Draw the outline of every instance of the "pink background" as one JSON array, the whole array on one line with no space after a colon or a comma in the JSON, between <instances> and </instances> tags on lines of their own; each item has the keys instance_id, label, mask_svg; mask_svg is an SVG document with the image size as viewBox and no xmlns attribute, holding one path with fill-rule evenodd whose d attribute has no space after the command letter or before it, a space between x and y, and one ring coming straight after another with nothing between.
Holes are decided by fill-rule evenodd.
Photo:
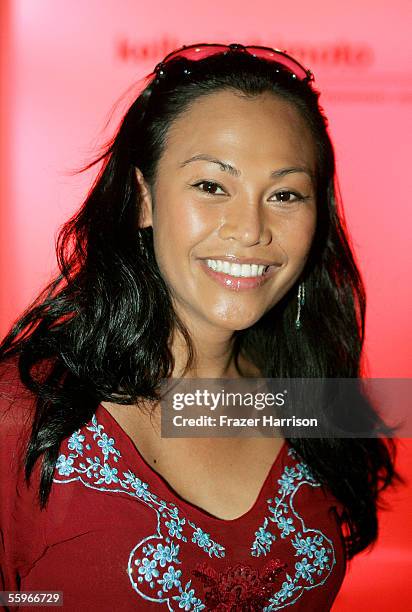
<instances>
[{"instance_id":1,"label":"pink background","mask_svg":"<svg viewBox=\"0 0 412 612\"><path fill-rule=\"evenodd\" d=\"M203 2L182 0L139 2L131 0L70 0L0 0L0 70L2 95L0 105L0 329L1 335L55 271L54 238L59 227L76 209L84 197L96 170L74 177L70 173L92 158L97 149L112 133L119 117L133 98L133 87L171 48L194 42L233 42L264 44L288 50L313 70L330 125L346 217L358 262L367 287L366 353L369 377L411 377L411 200L412 186L410 164L412 82L411 61L410 10L409 0L366 0L337 3L320 0L281 3L270 0L257 0L252 4L232 0ZM391 509L381 515L381 538L372 552L356 557L333 610L412 610L407 576L411 574L410 544L412 540L411 495L406 489L390 496ZM401 443L399 468L407 475L412 467L412 453L410 439Z\"/></svg>"}]
</instances>

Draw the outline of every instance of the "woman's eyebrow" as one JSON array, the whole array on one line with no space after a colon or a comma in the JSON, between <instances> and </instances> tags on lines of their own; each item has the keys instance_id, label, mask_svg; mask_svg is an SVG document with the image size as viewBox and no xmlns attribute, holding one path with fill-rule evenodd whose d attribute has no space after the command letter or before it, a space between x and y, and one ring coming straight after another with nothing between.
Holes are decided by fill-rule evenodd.
<instances>
[{"instance_id":1,"label":"woman's eyebrow","mask_svg":"<svg viewBox=\"0 0 412 612\"><path fill-rule=\"evenodd\" d=\"M207 154L199 154L191 157L180 163L178 167L183 167L192 162L199 161L207 161L219 165L221 170L229 173L230 175L238 177L242 174L240 171L232 165ZM277 178L285 176L292 173L306 173L312 181L316 180L311 169L305 166L293 166L275 170L270 173L269 178Z\"/></svg>"}]
</instances>

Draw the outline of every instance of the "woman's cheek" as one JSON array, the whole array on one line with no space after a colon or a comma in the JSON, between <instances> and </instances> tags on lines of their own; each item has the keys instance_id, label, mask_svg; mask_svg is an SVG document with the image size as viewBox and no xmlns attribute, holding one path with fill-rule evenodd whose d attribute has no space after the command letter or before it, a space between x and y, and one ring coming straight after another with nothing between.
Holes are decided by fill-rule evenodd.
<instances>
[{"instance_id":1,"label":"woman's cheek","mask_svg":"<svg viewBox=\"0 0 412 612\"><path fill-rule=\"evenodd\" d=\"M289 260L306 260L310 250L315 232L316 226L316 214L312 211L306 211L300 219L296 219L284 225L282 233L280 237L279 242L283 249L287 254Z\"/></svg>"}]
</instances>

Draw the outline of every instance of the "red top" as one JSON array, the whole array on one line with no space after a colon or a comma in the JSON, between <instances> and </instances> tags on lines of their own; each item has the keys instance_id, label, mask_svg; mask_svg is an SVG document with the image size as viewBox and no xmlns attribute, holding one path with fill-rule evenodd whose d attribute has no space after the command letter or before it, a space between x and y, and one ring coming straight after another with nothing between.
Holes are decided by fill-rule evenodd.
<instances>
[{"instance_id":1,"label":"red top","mask_svg":"<svg viewBox=\"0 0 412 612\"><path fill-rule=\"evenodd\" d=\"M329 611L342 583L346 566L338 515L341 506L316 482L308 467L285 442L273 464L252 508L234 520L219 519L183 499L149 466L116 420L100 405L90 422L62 442L49 501L43 512L36 503L40 466L37 462L29 488L25 485L19 448L27 439L33 402L28 394L11 403L13 384L0 379L0 590L63 591L63 610L74 611L170 610L232 612L261 610L269 612L287 607L294 611Z\"/></svg>"}]
</instances>

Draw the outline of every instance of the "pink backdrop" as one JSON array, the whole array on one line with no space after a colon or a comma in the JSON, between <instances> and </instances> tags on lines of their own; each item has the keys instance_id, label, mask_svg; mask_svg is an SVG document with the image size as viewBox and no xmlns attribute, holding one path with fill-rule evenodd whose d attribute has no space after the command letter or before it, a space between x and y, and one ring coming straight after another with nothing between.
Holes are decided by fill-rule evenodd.
<instances>
[{"instance_id":1,"label":"pink backdrop","mask_svg":"<svg viewBox=\"0 0 412 612\"><path fill-rule=\"evenodd\" d=\"M110 135L134 92L127 93L110 118L110 109L132 84L149 72L165 53L180 44L205 41L265 44L289 50L313 70L334 141L346 217L368 293L366 348L370 377L411 377L411 216L410 195L412 191L409 147L412 92L410 17L409 0L349 0L344 4L319 0L279 3L268 0L256 0L252 5L233 0L201 2L197 0L153 0L149 3L130 0L96 0L63 2L59 0L0 0L1 101L0 190L0 328L2 334L48 279L55 268L54 237L58 228L80 204L94 173L71 177L69 172L91 159L96 147ZM412 542L411 496L405 489L391 496L392 510L382 514L380 542L371 553L358 556L352 565L334 610L406 610L411 593L406 582L412 559L407 543ZM409 474L412 467L410 440L402 442L399 467Z\"/></svg>"}]
</instances>

